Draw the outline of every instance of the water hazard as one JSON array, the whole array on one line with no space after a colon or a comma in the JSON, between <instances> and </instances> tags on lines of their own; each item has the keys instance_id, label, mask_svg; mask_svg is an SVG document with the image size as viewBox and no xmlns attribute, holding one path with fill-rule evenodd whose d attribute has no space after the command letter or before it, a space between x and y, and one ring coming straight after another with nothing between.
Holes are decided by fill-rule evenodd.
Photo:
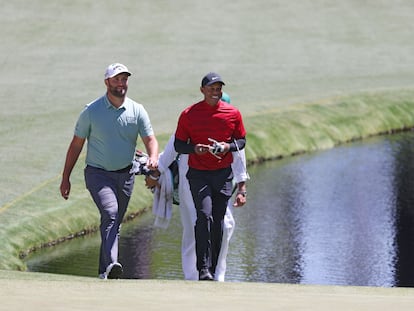
<instances>
[{"instance_id":1,"label":"water hazard","mask_svg":"<svg viewBox=\"0 0 414 311\"><path fill-rule=\"evenodd\" d=\"M414 133L410 132L380 137L341 146L330 150L267 163L249 168L251 179L248 188L248 206L233 211L236 222L236 228L231 241L227 264L226 281L244 281L336 285L380 286L384 287L405 286L414 286L414 270L411 265L414 261L414 166ZM120 244L120 260L124 266L126 278L182 279L180 252L181 229L178 207L175 207L174 217L168 229L162 230L153 227L153 219L150 214L123 226ZM89 237L68 242L53 248L38 252L27 259L29 270L55 273L63 273L96 277L99 243L99 235Z\"/></svg>"}]
</instances>

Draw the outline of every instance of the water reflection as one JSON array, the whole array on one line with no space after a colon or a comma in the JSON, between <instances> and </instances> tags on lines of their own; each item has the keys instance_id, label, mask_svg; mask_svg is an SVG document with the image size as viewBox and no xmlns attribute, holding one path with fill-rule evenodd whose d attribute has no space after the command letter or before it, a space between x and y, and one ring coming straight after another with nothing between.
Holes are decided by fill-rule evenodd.
<instances>
[{"instance_id":1,"label":"water reflection","mask_svg":"<svg viewBox=\"0 0 414 311\"><path fill-rule=\"evenodd\" d=\"M393 170L393 156L384 148L378 149L369 144L348 148L344 147L338 148L329 153L320 154L317 159L311 158L297 168L295 191L296 199L293 206L298 216L298 231L296 235L299 244L301 283L328 284L334 283L340 285L361 285L392 286L394 271L394 244L395 232L393 207L395 199L393 185L389 175Z\"/></svg>"},{"instance_id":2,"label":"water reflection","mask_svg":"<svg viewBox=\"0 0 414 311\"><path fill-rule=\"evenodd\" d=\"M412 266L414 259L414 195L413 191L414 187L414 133L408 135L404 135L394 146L396 168L394 174L394 185L396 196L395 215L396 213L396 250L397 256L395 268L396 268L396 286L407 286L414 287L414 270Z\"/></svg>"},{"instance_id":3,"label":"water reflection","mask_svg":"<svg viewBox=\"0 0 414 311\"><path fill-rule=\"evenodd\" d=\"M226 280L288 283L379 286L414 286L414 270L410 267L414 259L414 203L413 185L414 163L412 157L414 146L414 134L410 132L396 135L375 138L342 146L322 152L273 162L250 168L249 198L247 206L233 211L236 222L236 228L230 245ZM177 208L170 226L166 231L154 229L152 216L148 215L123 227L120 245L120 259L124 265L126 278L149 278L182 279L180 256L181 227ZM97 236L79 241L74 241L37 254L28 259L29 270L96 276L99 241Z\"/></svg>"},{"instance_id":4,"label":"water reflection","mask_svg":"<svg viewBox=\"0 0 414 311\"><path fill-rule=\"evenodd\" d=\"M316 155L299 157L278 163L277 167L270 163L257 168L252 172L256 181L250 185L250 203L248 215L240 213L237 217L239 240L235 242L242 244L248 240L248 236L254 237L251 246L242 248L250 249L244 255L248 257L242 260L249 268L245 269L242 262L230 267L238 267L234 274L243 275L249 280L256 281L319 284L393 286L395 225L393 208L395 199L394 190L388 174L392 171L393 161L389 152L370 143L339 147Z\"/></svg>"}]
</instances>

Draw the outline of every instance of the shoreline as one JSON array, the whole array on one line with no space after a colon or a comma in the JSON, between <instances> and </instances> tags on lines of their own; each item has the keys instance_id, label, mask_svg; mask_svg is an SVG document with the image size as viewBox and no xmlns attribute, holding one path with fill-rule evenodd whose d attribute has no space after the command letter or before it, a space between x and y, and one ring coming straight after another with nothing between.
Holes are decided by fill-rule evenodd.
<instances>
[{"instance_id":1,"label":"shoreline","mask_svg":"<svg viewBox=\"0 0 414 311\"><path fill-rule=\"evenodd\" d=\"M335 147L341 144L381 134L389 134L399 131L410 130L414 125L414 90L400 90L398 91L370 94L361 94L332 99L331 102L324 101L298 106L291 106L271 113L245 117L245 122L248 132L246 150L246 157L249 165ZM55 245L77 236L82 236L89 232L94 232L100 223L93 204L84 186L82 160L78 163L71 177L73 186L71 200L63 201L55 189L59 176L51 181L46 182L19 200L0 210L0 222L4 224L0 231L3 243L0 247L0 269L25 271L26 267L22 259L30 252L42 247ZM137 182L125 220L133 219L146 210L150 210L153 195ZM161 150L171 134L159 135ZM47 228L43 227L45 223L49 224Z\"/></svg>"}]
</instances>

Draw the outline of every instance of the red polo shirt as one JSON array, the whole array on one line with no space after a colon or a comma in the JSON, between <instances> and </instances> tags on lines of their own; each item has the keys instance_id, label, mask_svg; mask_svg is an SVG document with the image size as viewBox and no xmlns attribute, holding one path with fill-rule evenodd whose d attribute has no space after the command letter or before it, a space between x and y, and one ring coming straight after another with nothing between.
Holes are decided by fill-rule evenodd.
<instances>
[{"instance_id":1,"label":"red polo shirt","mask_svg":"<svg viewBox=\"0 0 414 311\"><path fill-rule=\"evenodd\" d=\"M217 105L211 106L203 100L189 107L182 112L179 118L177 129L175 135L179 140L188 141L193 144L212 144L207 138L212 138L219 142L231 142L235 139L239 139L246 136L246 132L243 123L241 114L237 108L225 102L220 100ZM220 160L210 153L199 155L192 153L189 156L189 166L196 169L203 170L214 170L229 167L233 160L231 151L221 158Z\"/></svg>"}]
</instances>

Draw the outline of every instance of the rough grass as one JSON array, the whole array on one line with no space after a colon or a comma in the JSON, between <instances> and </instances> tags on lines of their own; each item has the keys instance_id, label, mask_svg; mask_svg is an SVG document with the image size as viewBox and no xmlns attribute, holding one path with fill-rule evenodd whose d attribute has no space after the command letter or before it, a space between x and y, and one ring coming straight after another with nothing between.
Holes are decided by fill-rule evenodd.
<instances>
[{"instance_id":1,"label":"rough grass","mask_svg":"<svg viewBox=\"0 0 414 311\"><path fill-rule=\"evenodd\" d=\"M130 80L128 95L146 106L162 144L174 129L179 112L185 107L200 99L199 84L202 76L210 70L219 71L227 83L225 88L244 115L249 134L247 151L249 161L257 161L335 146L339 143L375 134L403 129L412 125L412 90L399 91L413 86L414 76L413 1L402 0L397 3L383 0L311 1L264 0L221 1L166 0L101 2L89 0L56 1L46 0L17 0L2 2L0 61L2 68L0 95L1 100L0 127L1 152L0 157L0 269L26 269L18 257L34 247L72 237L72 233L96 230L97 213L84 187L81 158L72 178L72 196L68 202L60 198L58 188L65 155L77 116L84 105L104 92L103 71L110 62L119 61L125 63L134 74ZM137 179L137 186L129 211L134 214L150 205L151 195ZM207 26L213 22L221 26L213 29ZM348 98L345 94L358 94Z\"/></svg>"},{"instance_id":2,"label":"rough grass","mask_svg":"<svg viewBox=\"0 0 414 311\"><path fill-rule=\"evenodd\" d=\"M362 94L282 109L276 111L249 117L245 120L248 133L246 153L249 163L274 159L333 147L341 143L362 139L369 136L406 130L414 126L414 90L368 94ZM60 178L55 178L42 184L38 188L1 209L0 216L4 225L0 227L0 234L3 238L0 247L0 269L10 269L25 270L24 262L19 259L37 248L51 245L97 229L99 222L97 211L84 187L81 164L74 169L72 181L73 185L72 195L68 201L61 200L52 185L57 186ZM151 206L152 195L143 185L142 178L137 177L136 189L126 218L132 218ZM161 146L166 142L168 136L164 135L159 137Z\"/></svg>"},{"instance_id":3,"label":"rough grass","mask_svg":"<svg viewBox=\"0 0 414 311\"><path fill-rule=\"evenodd\" d=\"M171 133L174 129L178 115L182 109L200 98L199 86L202 75L211 70L220 72L227 83L225 89L245 116L333 96L341 96L369 90L396 89L413 86L414 76L414 42L412 38L413 29L414 1L400 0L396 3L384 0L314 1L267 0L209 1L178 0L173 2L164 0L142 1L127 0L98 2L91 0L56 1L46 0L15 0L2 2L0 61L3 74L0 78L0 98L2 109L0 116L1 151L0 156L0 206L7 204L60 173L76 119L83 106L104 92L103 76L104 68L113 61L123 61L134 74L130 80L128 94L148 109L157 134ZM219 21L220 27L214 30L207 27L213 21Z\"/></svg>"},{"instance_id":4,"label":"rough grass","mask_svg":"<svg viewBox=\"0 0 414 311\"><path fill-rule=\"evenodd\" d=\"M386 92L370 94L366 93L347 97L332 98L331 100L283 109L277 112L260 115L248 118L246 123L249 130L247 150L247 158L251 161L258 161L292 155L324 149L331 148L339 144L372 136L410 129L414 123L414 103L412 90L403 90L396 92Z\"/></svg>"}]
</instances>

